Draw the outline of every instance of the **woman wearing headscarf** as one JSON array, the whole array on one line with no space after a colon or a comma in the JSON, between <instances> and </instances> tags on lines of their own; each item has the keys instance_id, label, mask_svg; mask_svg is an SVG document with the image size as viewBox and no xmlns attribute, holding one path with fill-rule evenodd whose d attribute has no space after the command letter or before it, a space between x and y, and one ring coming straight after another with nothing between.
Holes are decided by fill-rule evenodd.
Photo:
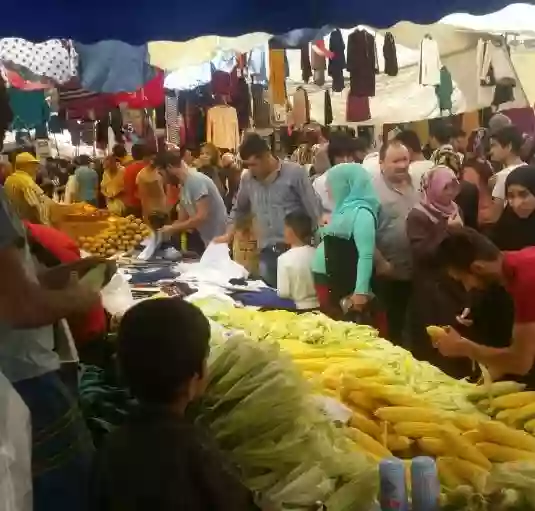
<instances>
[{"instance_id":1,"label":"woman wearing headscarf","mask_svg":"<svg viewBox=\"0 0 535 511\"><path fill-rule=\"evenodd\" d=\"M502 250L507 251L520 250L527 247L535 246L535 166L526 165L517 168L510 173L506 181L506 193L507 205L491 234L492 241Z\"/></svg>"},{"instance_id":2,"label":"woman wearing headscarf","mask_svg":"<svg viewBox=\"0 0 535 511\"><path fill-rule=\"evenodd\" d=\"M492 188L490 182L493 175L494 171L492 166L486 157L488 150L488 138L486 129L481 128L472 132L468 141L468 152L463 164L461 176L462 181L470 183L476 186L479 192L477 221L479 229L486 232L496 219L495 216L495 209L492 196Z\"/></svg>"},{"instance_id":3,"label":"woman wearing headscarf","mask_svg":"<svg viewBox=\"0 0 535 511\"><path fill-rule=\"evenodd\" d=\"M321 310L332 317L339 319L344 316L340 301L349 297L348 305L353 311L362 312L370 300L377 217L380 204L368 172L362 165L353 163L343 163L333 167L327 171L327 185L334 207L330 221L321 231L322 240L316 251L312 264L315 285Z\"/></svg>"},{"instance_id":4,"label":"woman wearing headscarf","mask_svg":"<svg viewBox=\"0 0 535 511\"><path fill-rule=\"evenodd\" d=\"M458 192L455 201L460 208L465 225L477 229L478 225L479 192L477 186L467 181L461 180ZM453 150L453 146L447 145L440 148L433 153L433 161L436 166L445 166L452 170L457 178L460 179L462 174L462 162L459 154Z\"/></svg>"},{"instance_id":5,"label":"woman wearing headscarf","mask_svg":"<svg viewBox=\"0 0 535 511\"><path fill-rule=\"evenodd\" d=\"M470 375L470 363L460 363L456 360L452 362L437 354L426 332L426 325L444 325L457 324L455 317L461 316L468 303L468 297L462 286L436 270L433 260L436 250L446 236L448 226L463 225L462 214L455 200L461 186L454 171L445 165L435 166L426 176L422 184L422 201L412 209L407 218L407 233L411 247L413 259L413 294L409 305L408 338L412 343L411 349L415 358L433 363L453 377L462 377Z\"/></svg>"}]
</instances>

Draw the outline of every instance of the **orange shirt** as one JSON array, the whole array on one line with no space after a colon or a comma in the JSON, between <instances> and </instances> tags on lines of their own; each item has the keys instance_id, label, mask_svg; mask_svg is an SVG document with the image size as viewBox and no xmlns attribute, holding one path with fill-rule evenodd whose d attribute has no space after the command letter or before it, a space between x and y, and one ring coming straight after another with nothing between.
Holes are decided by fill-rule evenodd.
<instances>
[{"instance_id":1,"label":"orange shirt","mask_svg":"<svg viewBox=\"0 0 535 511\"><path fill-rule=\"evenodd\" d=\"M151 166L149 164L138 173L136 180L144 220L147 222L149 217L152 213L163 213L167 214L169 211L164 185L164 181L160 173Z\"/></svg>"},{"instance_id":2,"label":"orange shirt","mask_svg":"<svg viewBox=\"0 0 535 511\"><path fill-rule=\"evenodd\" d=\"M138 208L141 206L141 201L139 197L136 181L137 177L141 170L148 165L142 161L134 161L126 166L124 170L124 194L123 201L127 207Z\"/></svg>"}]
</instances>

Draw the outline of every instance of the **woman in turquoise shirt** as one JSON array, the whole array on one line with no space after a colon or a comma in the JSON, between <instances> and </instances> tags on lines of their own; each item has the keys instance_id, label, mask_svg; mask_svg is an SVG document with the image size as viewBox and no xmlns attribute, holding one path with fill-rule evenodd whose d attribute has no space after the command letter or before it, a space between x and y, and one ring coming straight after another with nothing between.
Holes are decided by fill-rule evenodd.
<instances>
[{"instance_id":1,"label":"woman in turquoise shirt","mask_svg":"<svg viewBox=\"0 0 535 511\"><path fill-rule=\"evenodd\" d=\"M321 231L322 240L316 251L312 264L315 285L321 310L332 317L340 319L343 315L340 305L340 299L350 296L352 310L362 311L370 299L370 285L373 269L377 218L380 204L369 174L362 165L354 163L341 163L327 170L327 185L334 207L330 222Z\"/></svg>"}]
</instances>

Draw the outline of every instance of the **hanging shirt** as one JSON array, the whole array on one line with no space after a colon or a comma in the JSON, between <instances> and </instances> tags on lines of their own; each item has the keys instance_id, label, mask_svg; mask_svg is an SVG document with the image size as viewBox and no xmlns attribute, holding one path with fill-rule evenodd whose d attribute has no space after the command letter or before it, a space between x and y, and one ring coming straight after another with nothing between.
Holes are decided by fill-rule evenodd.
<instances>
[{"instance_id":1,"label":"hanging shirt","mask_svg":"<svg viewBox=\"0 0 535 511\"><path fill-rule=\"evenodd\" d=\"M97 172L90 167L82 166L75 169L75 175L77 187L77 200L87 202L94 205L96 204L98 191L99 179Z\"/></svg>"},{"instance_id":2,"label":"hanging shirt","mask_svg":"<svg viewBox=\"0 0 535 511\"><path fill-rule=\"evenodd\" d=\"M45 98L45 94L43 90L29 91L25 91L14 88L9 88L8 91L10 106L13 113L13 119L11 127L14 130L27 130L39 127L45 127L50 117L50 108Z\"/></svg>"},{"instance_id":3,"label":"hanging shirt","mask_svg":"<svg viewBox=\"0 0 535 511\"><path fill-rule=\"evenodd\" d=\"M219 105L209 109L207 115L207 130L206 141L212 143L218 148L222 148L232 150L237 150L240 142L239 131L239 124L236 109L230 106L224 105Z\"/></svg>"},{"instance_id":4,"label":"hanging shirt","mask_svg":"<svg viewBox=\"0 0 535 511\"><path fill-rule=\"evenodd\" d=\"M437 42L433 39L425 37L422 41L420 47L419 82L422 85L430 85L435 86L440 84L440 71L442 67L439 50Z\"/></svg>"}]
</instances>

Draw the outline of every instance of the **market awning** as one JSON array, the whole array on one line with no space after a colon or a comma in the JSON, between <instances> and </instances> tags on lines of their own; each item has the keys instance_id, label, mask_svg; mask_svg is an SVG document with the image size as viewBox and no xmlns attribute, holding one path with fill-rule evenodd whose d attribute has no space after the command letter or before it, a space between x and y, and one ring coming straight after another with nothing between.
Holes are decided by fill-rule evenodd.
<instances>
[{"instance_id":1,"label":"market awning","mask_svg":"<svg viewBox=\"0 0 535 511\"><path fill-rule=\"evenodd\" d=\"M50 2L38 0L27 0L22 6L18 0L3 0L2 5L2 15L0 19L0 37L22 37L35 42L55 38L69 38L86 43L104 40L117 40L137 44L153 41L186 41L200 36L215 35L232 37L257 32L279 34L295 28L309 27L318 28L328 23L342 28L362 24L384 28L391 26L402 20L410 20L417 23L432 23L446 15L457 12L481 14L497 11L508 4L508 0L416 0L401 2L394 0L380 0L373 2L365 2L357 0L302 0L298 1L272 0L267 3L256 0L235 0L228 2L213 0L187 2L175 0L140 0L129 5L124 3L105 0L72 3L65 0Z\"/></svg>"}]
</instances>

